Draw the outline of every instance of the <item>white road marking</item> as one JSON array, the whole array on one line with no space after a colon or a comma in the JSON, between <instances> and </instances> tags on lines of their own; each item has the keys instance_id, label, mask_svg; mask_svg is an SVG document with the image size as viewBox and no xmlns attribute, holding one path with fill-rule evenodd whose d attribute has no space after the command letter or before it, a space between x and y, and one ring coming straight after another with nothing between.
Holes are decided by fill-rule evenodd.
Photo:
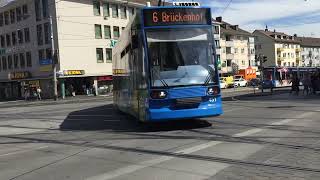
<instances>
[{"instance_id":1,"label":"white road marking","mask_svg":"<svg viewBox=\"0 0 320 180\"><path fill-rule=\"evenodd\" d=\"M21 153L33 151L43 149L48 147L50 146L43 146L38 148L25 150L12 152L11 153L1 154L0 157L12 155L16 154L20 154Z\"/></svg>"},{"instance_id":2,"label":"white road marking","mask_svg":"<svg viewBox=\"0 0 320 180\"><path fill-rule=\"evenodd\" d=\"M168 156L161 156L158 158L154 159L142 162L142 163L131 165L121 168L117 169L113 171L102 174L89 178L89 180L107 180L115 178L120 176L123 175L129 174L144 168L150 167L163 162L168 161L175 158L176 157ZM189 154L211 147L215 146L224 142L220 141L211 141L206 143L205 143L188 148L177 151L174 153ZM291 122L300 118L303 118L314 114L314 112L308 112L300 115L296 117L297 119L287 119L277 122L272 123L271 125L281 125L286 124ZM235 134L233 137L242 137L251 135L262 131L266 129L263 128L256 128L248 130L247 131ZM217 172L213 172L212 176L213 176L219 172L218 170ZM220 170L220 171L225 168L229 166L225 166L225 167Z\"/></svg>"}]
</instances>

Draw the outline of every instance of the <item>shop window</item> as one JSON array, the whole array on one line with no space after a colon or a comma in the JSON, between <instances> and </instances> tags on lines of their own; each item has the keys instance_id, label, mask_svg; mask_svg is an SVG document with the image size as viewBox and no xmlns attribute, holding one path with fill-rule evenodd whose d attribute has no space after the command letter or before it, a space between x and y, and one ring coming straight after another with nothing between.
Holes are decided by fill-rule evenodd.
<instances>
[{"instance_id":1,"label":"shop window","mask_svg":"<svg viewBox=\"0 0 320 180\"><path fill-rule=\"evenodd\" d=\"M93 1L93 7L94 15L96 16L100 16L101 12L100 11L100 1Z\"/></svg>"},{"instance_id":2,"label":"shop window","mask_svg":"<svg viewBox=\"0 0 320 180\"><path fill-rule=\"evenodd\" d=\"M121 6L120 10L121 18L123 19L127 19L127 14L126 7L125 6Z\"/></svg>"},{"instance_id":3,"label":"shop window","mask_svg":"<svg viewBox=\"0 0 320 180\"><path fill-rule=\"evenodd\" d=\"M119 27L115 26L113 28L113 35L114 39L118 39L120 36Z\"/></svg>"},{"instance_id":4,"label":"shop window","mask_svg":"<svg viewBox=\"0 0 320 180\"><path fill-rule=\"evenodd\" d=\"M20 66L21 68L25 68L25 58L24 53L20 53L19 57L20 55Z\"/></svg>"},{"instance_id":5,"label":"shop window","mask_svg":"<svg viewBox=\"0 0 320 180\"><path fill-rule=\"evenodd\" d=\"M114 4L112 4L112 17L114 18L118 18L119 14L118 16L118 5Z\"/></svg>"},{"instance_id":6,"label":"shop window","mask_svg":"<svg viewBox=\"0 0 320 180\"><path fill-rule=\"evenodd\" d=\"M51 48L47 48L46 51L46 59L52 59L52 49Z\"/></svg>"},{"instance_id":7,"label":"shop window","mask_svg":"<svg viewBox=\"0 0 320 180\"><path fill-rule=\"evenodd\" d=\"M101 25L95 24L95 38L97 39L101 39L102 37Z\"/></svg>"},{"instance_id":8,"label":"shop window","mask_svg":"<svg viewBox=\"0 0 320 180\"><path fill-rule=\"evenodd\" d=\"M108 48L106 50L106 62L112 62L112 49Z\"/></svg>"},{"instance_id":9,"label":"shop window","mask_svg":"<svg viewBox=\"0 0 320 180\"><path fill-rule=\"evenodd\" d=\"M42 49L38 51L38 58L39 62L44 59L45 59L45 54L43 53L45 53L43 49Z\"/></svg>"},{"instance_id":10,"label":"shop window","mask_svg":"<svg viewBox=\"0 0 320 180\"><path fill-rule=\"evenodd\" d=\"M26 52L27 68L28 67L32 67L32 59L31 52Z\"/></svg>"},{"instance_id":11,"label":"shop window","mask_svg":"<svg viewBox=\"0 0 320 180\"><path fill-rule=\"evenodd\" d=\"M103 63L104 62L103 57L103 49L101 48L96 48L96 54L97 62L99 63Z\"/></svg>"},{"instance_id":12,"label":"shop window","mask_svg":"<svg viewBox=\"0 0 320 180\"><path fill-rule=\"evenodd\" d=\"M111 31L110 26L104 25L104 38L106 39L110 39L111 37Z\"/></svg>"},{"instance_id":13,"label":"shop window","mask_svg":"<svg viewBox=\"0 0 320 180\"><path fill-rule=\"evenodd\" d=\"M14 69L18 69L18 64L19 66L18 62L19 64L19 58L18 54L14 54Z\"/></svg>"},{"instance_id":14,"label":"shop window","mask_svg":"<svg viewBox=\"0 0 320 180\"><path fill-rule=\"evenodd\" d=\"M9 70L13 69L13 66L12 55L9 55L8 58L8 69L11 69Z\"/></svg>"},{"instance_id":15,"label":"shop window","mask_svg":"<svg viewBox=\"0 0 320 180\"><path fill-rule=\"evenodd\" d=\"M109 3L105 2L103 2L103 16L105 17L109 17L110 16L109 7Z\"/></svg>"}]
</instances>

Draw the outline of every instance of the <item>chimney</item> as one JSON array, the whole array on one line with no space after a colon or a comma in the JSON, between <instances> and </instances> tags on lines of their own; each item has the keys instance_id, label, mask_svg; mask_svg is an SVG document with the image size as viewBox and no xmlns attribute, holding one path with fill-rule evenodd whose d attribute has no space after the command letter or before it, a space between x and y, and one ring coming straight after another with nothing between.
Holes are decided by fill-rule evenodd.
<instances>
[{"instance_id":1,"label":"chimney","mask_svg":"<svg viewBox=\"0 0 320 180\"><path fill-rule=\"evenodd\" d=\"M268 26L266 24L265 32L269 31L268 30Z\"/></svg>"},{"instance_id":2,"label":"chimney","mask_svg":"<svg viewBox=\"0 0 320 180\"><path fill-rule=\"evenodd\" d=\"M222 17L220 16L218 17L216 17L216 21L221 22L222 22Z\"/></svg>"},{"instance_id":3,"label":"chimney","mask_svg":"<svg viewBox=\"0 0 320 180\"><path fill-rule=\"evenodd\" d=\"M297 34L294 34L295 39L297 36Z\"/></svg>"},{"instance_id":4,"label":"chimney","mask_svg":"<svg viewBox=\"0 0 320 180\"><path fill-rule=\"evenodd\" d=\"M274 28L274 33L276 33L276 30Z\"/></svg>"}]
</instances>

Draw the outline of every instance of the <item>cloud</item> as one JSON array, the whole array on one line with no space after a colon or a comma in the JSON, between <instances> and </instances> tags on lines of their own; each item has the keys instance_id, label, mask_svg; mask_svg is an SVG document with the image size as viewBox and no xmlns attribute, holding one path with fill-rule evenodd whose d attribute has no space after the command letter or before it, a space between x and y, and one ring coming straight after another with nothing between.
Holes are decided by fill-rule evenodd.
<instances>
[{"instance_id":1,"label":"cloud","mask_svg":"<svg viewBox=\"0 0 320 180\"><path fill-rule=\"evenodd\" d=\"M252 31L255 29L262 29L267 25L272 28L282 31L286 30L292 32L296 29L298 34L309 36L312 32L320 38L320 31L316 31L320 28L320 0L307 0L309 1L301 0L233 0L229 5L229 0L201 0L202 4L212 7L213 16L222 16L224 20L232 24L239 24L243 28ZM313 27L313 30L308 28Z\"/></svg>"}]
</instances>

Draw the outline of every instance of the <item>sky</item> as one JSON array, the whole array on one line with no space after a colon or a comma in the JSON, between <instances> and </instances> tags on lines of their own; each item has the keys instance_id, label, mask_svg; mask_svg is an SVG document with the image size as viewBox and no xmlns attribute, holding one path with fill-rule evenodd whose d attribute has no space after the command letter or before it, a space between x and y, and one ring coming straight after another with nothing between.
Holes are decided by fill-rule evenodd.
<instances>
[{"instance_id":1,"label":"sky","mask_svg":"<svg viewBox=\"0 0 320 180\"><path fill-rule=\"evenodd\" d=\"M204 6L211 6L213 17L222 16L223 20L231 24L238 24L240 28L252 32L256 29L265 29L267 24L269 30L274 30L292 35L296 34L299 36L312 37L316 37L320 38L320 0L194 0L199 2Z\"/></svg>"}]
</instances>

